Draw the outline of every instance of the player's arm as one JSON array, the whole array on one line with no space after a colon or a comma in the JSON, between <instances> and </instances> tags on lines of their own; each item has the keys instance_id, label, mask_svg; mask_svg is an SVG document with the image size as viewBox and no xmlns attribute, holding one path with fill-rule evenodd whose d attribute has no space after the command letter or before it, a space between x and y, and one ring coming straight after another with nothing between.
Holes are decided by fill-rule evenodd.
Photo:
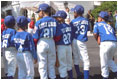
<instances>
[{"instance_id":1,"label":"player's arm","mask_svg":"<svg viewBox=\"0 0 118 80\"><path fill-rule=\"evenodd\" d=\"M36 46L39 39L39 32L38 21L35 25L33 32L33 37L32 35L34 42L35 46Z\"/></svg>"},{"instance_id":2,"label":"player's arm","mask_svg":"<svg viewBox=\"0 0 118 80\"><path fill-rule=\"evenodd\" d=\"M62 35L62 32L60 27L57 22L56 31L56 35L54 37L55 42L57 42L61 39Z\"/></svg>"},{"instance_id":3,"label":"player's arm","mask_svg":"<svg viewBox=\"0 0 118 80\"><path fill-rule=\"evenodd\" d=\"M72 42L74 37L75 37L75 31L76 31L74 26L73 25L72 21L71 23L70 21L71 31L71 38Z\"/></svg>"},{"instance_id":4,"label":"player's arm","mask_svg":"<svg viewBox=\"0 0 118 80\"><path fill-rule=\"evenodd\" d=\"M99 46L100 44L100 36L95 33L94 34L93 33L94 37L96 40Z\"/></svg>"},{"instance_id":5,"label":"player's arm","mask_svg":"<svg viewBox=\"0 0 118 80\"><path fill-rule=\"evenodd\" d=\"M29 35L28 38L29 43L30 47L30 50L34 59L34 63L38 62L37 61L37 57L35 45L33 39L31 35Z\"/></svg>"},{"instance_id":6,"label":"player's arm","mask_svg":"<svg viewBox=\"0 0 118 80\"><path fill-rule=\"evenodd\" d=\"M94 37L98 44L99 46L100 44L100 37L98 32L98 28L97 25L94 25L94 28L93 33Z\"/></svg>"}]
</instances>

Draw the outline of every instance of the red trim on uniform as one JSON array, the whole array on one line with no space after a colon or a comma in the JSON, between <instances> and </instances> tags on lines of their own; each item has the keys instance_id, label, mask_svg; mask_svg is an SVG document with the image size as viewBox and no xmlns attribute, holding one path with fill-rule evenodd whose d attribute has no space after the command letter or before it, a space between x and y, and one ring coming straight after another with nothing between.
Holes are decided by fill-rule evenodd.
<instances>
[{"instance_id":1,"label":"red trim on uniform","mask_svg":"<svg viewBox=\"0 0 118 80\"><path fill-rule=\"evenodd\" d=\"M34 43L36 47L37 45L38 39L34 39Z\"/></svg>"},{"instance_id":2,"label":"red trim on uniform","mask_svg":"<svg viewBox=\"0 0 118 80\"><path fill-rule=\"evenodd\" d=\"M61 38L61 36L58 36L54 37L55 42L58 42Z\"/></svg>"}]
</instances>

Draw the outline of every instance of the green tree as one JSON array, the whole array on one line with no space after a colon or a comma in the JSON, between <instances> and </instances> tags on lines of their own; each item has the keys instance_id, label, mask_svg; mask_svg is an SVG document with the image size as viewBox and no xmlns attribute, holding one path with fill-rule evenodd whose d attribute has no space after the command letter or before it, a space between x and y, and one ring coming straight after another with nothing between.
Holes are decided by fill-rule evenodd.
<instances>
[{"instance_id":1,"label":"green tree","mask_svg":"<svg viewBox=\"0 0 118 80\"><path fill-rule=\"evenodd\" d=\"M115 12L116 9L117 11L117 1L105 1L103 2L102 2L101 6L97 6L93 11L92 9L92 13L94 16L96 20L100 11L110 11Z\"/></svg>"}]
</instances>

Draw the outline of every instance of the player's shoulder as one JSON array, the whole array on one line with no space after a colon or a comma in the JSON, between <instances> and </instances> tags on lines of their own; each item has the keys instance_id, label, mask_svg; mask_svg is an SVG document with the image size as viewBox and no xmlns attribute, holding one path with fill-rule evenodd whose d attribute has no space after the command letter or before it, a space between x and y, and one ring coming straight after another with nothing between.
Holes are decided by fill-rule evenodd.
<instances>
[{"instance_id":1,"label":"player's shoulder","mask_svg":"<svg viewBox=\"0 0 118 80\"><path fill-rule=\"evenodd\" d=\"M76 18L72 20L71 23L76 22L78 20Z\"/></svg>"},{"instance_id":2,"label":"player's shoulder","mask_svg":"<svg viewBox=\"0 0 118 80\"><path fill-rule=\"evenodd\" d=\"M65 23L64 22L64 26L67 27L71 27L69 24Z\"/></svg>"},{"instance_id":3,"label":"player's shoulder","mask_svg":"<svg viewBox=\"0 0 118 80\"><path fill-rule=\"evenodd\" d=\"M24 33L26 36L30 36L32 35L28 32L24 31Z\"/></svg>"},{"instance_id":4,"label":"player's shoulder","mask_svg":"<svg viewBox=\"0 0 118 80\"><path fill-rule=\"evenodd\" d=\"M82 16L78 18L80 19L78 20L80 20L83 21L81 20L88 21L88 19Z\"/></svg>"},{"instance_id":5,"label":"player's shoulder","mask_svg":"<svg viewBox=\"0 0 118 80\"><path fill-rule=\"evenodd\" d=\"M81 16L82 17L78 17L72 20L71 22L74 22L83 20L87 20L87 19Z\"/></svg>"},{"instance_id":6,"label":"player's shoulder","mask_svg":"<svg viewBox=\"0 0 118 80\"><path fill-rule=\"evenodd\" d=\"M57 20L52 17L48 16L46 17L44 17L36 22L36 24L39 24L43 22L48 22L46 21L50 22L48 21L52 22L50 21L57 22Z\"/></svg>"},{"instance_id":7,"label":"player's shoulder","mask_svg":"<svg viewBox=\"0 0 118 80\"><path fill-rule=\"evenodd\" d=\"M9 28L6 30L13 31L17 31L15 29Z\"/></svg>"},{"instance_id":8,"label":"player's shoulder","mask_svg":"<svg viewBox=\"0 0 118 80\"><path fill-rule=\"evenodd\" d=\"M5 29L2 33L4 34L7 33L12 33L16 32L16 30L11 28L9 28Z\"/></svg>"},{"instance_id":9,"label":"player's shoulder","mask_svg":"<svg viewBox=\"0 0 118 80\"><path fill-rule=\"evenodd\" d=\"M41 19L39 20L34 24L37 25L41 22Z\"/></svg>"},{"instance_id":10,"label":"player's shoulder","mask_svg":"<svg viewBox=\"0 0 118 80\"><path fill-rule=\"evenodd\" d=\"M107 24L107 23L102 21L100 22L96 22L95 25L98 26L103 26Z\"/></svg>"},{"instance_id":11,"label":"player's shoulder","mask_svg":"<svg viewBox=\"0 0 118 80\"><path fill-rule=\"evenodd\" d=\"M56 21L57 20L52 17L48 16L44 17L40 20L43 21L50 21L48 20L52 21Z\"/></svg>"},{"instance_id":12,"label":"player's shoulder","mask_svg":"<svg viewBox=\"0 0 118 80\"><path fill-rule=\"evenodd\" d=\"M16 37L20 35L24 35L22 36L20 37L27 37L31 36L29 37L33 36L29 33L25 31L21 32L17 32L16 34Z\"/></svg>"}]
</instances>

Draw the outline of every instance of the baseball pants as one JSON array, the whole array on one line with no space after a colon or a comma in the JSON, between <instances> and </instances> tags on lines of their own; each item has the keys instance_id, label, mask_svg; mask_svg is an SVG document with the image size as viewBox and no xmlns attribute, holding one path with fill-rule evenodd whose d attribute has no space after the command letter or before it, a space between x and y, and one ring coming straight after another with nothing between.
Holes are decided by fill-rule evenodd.
<instances>
[{"instance_id":1,"label":"baseball pants","mask_svg":"<svg viewBox=\"0 0 118 80\"><path fill-rule=\"evenodd\" d=\"M57 45L57 51L59 63L59 68L58 68L60 75L60 77L65 78L63 77L67 77L67 71L73 70L72 69L72 50L71 45Z\"/></svg>"},{"instance_id":2,"label":"baseball pants","mask_svg":"<svg viewBox=\"0 0 118 80\"><path fill-rule=\"evenodd\" d=\"M38 60L39 68L38 69L40 74L40 78L43 79L48 79L48 77L52 79L56 78L55 71L55 66L56 58L55 45L54 40L50 38L42 38L38 41L37 46L37 52Z\"/></svg>"},{"instance_id":3,"label":"baseball pants","mask_svg":"<svg viewBox=\"0 0 118 80\"><path fill-rule=\"evenodd\" d=\"M117 67L114 61L113 62L113 57L116 51L117 47L116 45L118 44L116 42L106 41L105 42L101 42L100 45L100 55L101 69L101 75L104 77L108 78L109 76L109 67L112 72L117 72Z\"/></svg>"},{"instance_id":4,"label":"baseball pants","mask_svg":"<svg viewBox=\"0 0 118 80\"><path fill-rule=\"evenodd\" d=\"M14 77L16 70L16 55L17 51L15 47L8 47L10 48L5 48L3 56L4 70L6 75L7 73L7 76L11 76Z\"/></svg>"},{"instance_id":5,"label":"baseball pants","mask_svg":"<svg viewBox=\"0 0 118 80\"><path fill-rule=\"evenodd\" d=\"M74 63L75 65L79 65L80 58L83 62L84 70L89 70L90 64L89 58L86 45L85 42L82 42L78 40L74 39L72 43L73 53L73 57Z\"/></svg>"},{"instance_id":6,"label":"baseball pants","mask_svg":"<svg viewBox=\"0 0 118 80\"><path fill-rule=\"evenodd\" d=\"M22 53L17 53L17 57L18 67L18 79L33 79L34 77L34 69L33 58L30 52L29 51L25 51Z\"/></svg>"}]
</instances>

